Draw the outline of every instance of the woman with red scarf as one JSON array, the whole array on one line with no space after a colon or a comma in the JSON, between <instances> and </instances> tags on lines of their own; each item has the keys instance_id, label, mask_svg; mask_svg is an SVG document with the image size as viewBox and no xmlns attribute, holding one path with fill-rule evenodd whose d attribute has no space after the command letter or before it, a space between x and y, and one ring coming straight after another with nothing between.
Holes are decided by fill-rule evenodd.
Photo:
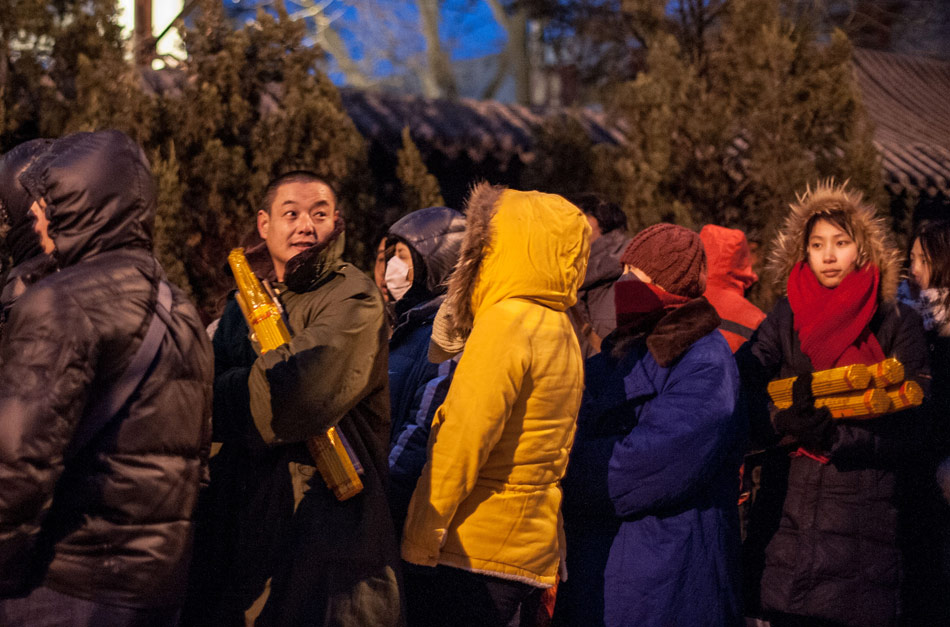
<instances>
[{"instance_id":1,"label":"woman with red scarf","mask_svg":"<svg viewBox=\"0 0 950 627\"><path fill-rule=\"evenodd\" d=\"M810 386L812 372L858 363L872 364L893 356L904 364L906 377L926 386L929 381L926 350L921 319L913 310L895 301L900 269L899 255L882 220L860 195L830 183L808 190L791 208L771 258L772 271L785 283L787 297L779 301L750 340L736 355L749 399L753 435L780 444L763 474L763 489L772 495L761 499L753 511L746 547L748 592L760 594L761 609L774 626L799 625L882 627L897 624L900 617L901 551L906 510L901 499L908 493L901 481L912 475L915 454L923 445L923 413L911 410L863 420L833 420L826 408L816 409ZM771 379L798 376L792 408L774 413L770 423L765 386ZM777 507L770 516L769 502Z\"/></svg>"}]
</instances>

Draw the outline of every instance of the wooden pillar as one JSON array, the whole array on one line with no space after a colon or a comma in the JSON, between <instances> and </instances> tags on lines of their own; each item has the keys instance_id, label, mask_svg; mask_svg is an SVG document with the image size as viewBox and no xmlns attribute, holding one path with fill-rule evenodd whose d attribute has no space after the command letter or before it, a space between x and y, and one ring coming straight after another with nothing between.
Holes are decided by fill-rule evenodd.
<instances>
[{"instance_id":1,"label":"wooden pillar","mask_svg":"<svg viewBox=\"0 0 950 627\"><path fill-rule=\"evenodd\" d=\"M154 54L153 44L152 23L152 0L135 0L134 9L134 38L136 62L141 65L149 65Z\"/></svg>"}]
</instances>

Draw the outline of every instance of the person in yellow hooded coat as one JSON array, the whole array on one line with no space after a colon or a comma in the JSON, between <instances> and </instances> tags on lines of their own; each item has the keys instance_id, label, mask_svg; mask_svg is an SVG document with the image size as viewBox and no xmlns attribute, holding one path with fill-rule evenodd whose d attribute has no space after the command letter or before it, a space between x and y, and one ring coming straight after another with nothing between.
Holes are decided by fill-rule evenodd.
<instances>
[{"instance_id":1,"label":"person in yellow hooded coat","mask_svg":"<svg viewBox=\"0 0 950 627\"><path fill-rule=\"evenodd\" d=\"M562 496L560 481L565 472L583 389L583 367L580 349L566 310L575 303L577 290L584 279L589 252L590 227L581 210L559 196L480 184L474 188L467 207L467 225L461 253L432 341L444 336L468 338L451 386L433 421L428 447L428 459L411 500L402 543L402 559L416 565L436 567L427 590L419 590L419 605L406 598L411 623L426 623L416 610L423 603L431 620L443 623L449 615L455 625L531 625L544 590L555 584L564 547L560 513Z\"/></svg>"}]
</instances>

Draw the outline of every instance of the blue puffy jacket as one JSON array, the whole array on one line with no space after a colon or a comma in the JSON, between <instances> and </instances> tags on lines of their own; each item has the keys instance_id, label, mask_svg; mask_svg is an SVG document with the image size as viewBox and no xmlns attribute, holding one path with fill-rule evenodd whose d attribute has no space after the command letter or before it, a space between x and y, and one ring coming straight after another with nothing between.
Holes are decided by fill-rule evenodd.
<instances>
[{"instance_id":1,"label":"blue puffy jacket","mask_svg":"<svg viewBox=\"0 0 950 627\"><path fill-rule=\"evenodd\" d=\"M719 320L705 299L697 299L661 320L655 332L669 336L665 343L628 339L626 350L615 351L616 333L605 340L603 351L586 362L586 388L575 442L564 483L568 578L559 592L557 618L564 624L598 624L602 615L604 625L671 626L738 625L742 619L739 584L738 474L746 432L744 412L738 411L739 379L731 349L715 328ZM654 350L662 343L667 350Z\"/></svg>"},{"instance_id":2,"label":"blue puffy jacket","mask_svg":"<svg viewBox=\"0 0 950 627\"><path fill-rule=\"evenodd\" d=\"M433 416L445 398L457 360L453 359L439 364L429 362L427 356L433 321L440 305L444 299L445 283L457 260L465 227L465 217L455 210L444 207L432 207L409 213L391 226L387 237L405 242L412 249L415 271L413 285L403 298L396 302L397 319L389 346L389 372L391 416L391 431L388 462L390 471L389 502L397 532L401 531L415 486L425 464L428 439Z\"/></svg>"}]
</instances>

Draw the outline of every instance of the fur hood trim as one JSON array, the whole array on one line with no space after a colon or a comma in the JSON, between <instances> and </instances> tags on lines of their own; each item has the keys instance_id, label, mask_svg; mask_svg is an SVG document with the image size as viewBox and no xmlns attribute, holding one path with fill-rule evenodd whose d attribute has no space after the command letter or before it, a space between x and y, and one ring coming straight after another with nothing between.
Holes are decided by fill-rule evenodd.
<instances>
[{"instance_id":1,"label":"fur hood trim","mask_svg":"<svg viewBox=\"0 0 950 627\"><path fill-rule=\"evenodd\" d=\"M454 270L448 281L448 289L444 308L446 318L451 334L466 338L472 329L474 319L471 298L482 260L493 238L491 222L497 208L497 204L506 187L483 182L475 185L467 202L465 212L467 225L459 257Z\"/></svg>"},{"instance_id":2,"label":"fur hood trim","mask_svg":"<svg viewBox=\"0 0 950 627\"><path fill-rule=\"evenodd\" d=\"M848 189L847 182L839 185L830 179L818 183L814 188L810 187L790 205L790 210L771 252L769 262L769 274L781 289L783 295L787 295L787 282L793 267L805 258L805 229L808 222L814 215L839 209L850 218L859 252L859 264L871 261L879 268L881 276L879 299L888 302L894 301L896 297L901 265L900 255L884 218L879 216L875 208L866 202L860 192Z\"/></svg>"}]
</instances>

